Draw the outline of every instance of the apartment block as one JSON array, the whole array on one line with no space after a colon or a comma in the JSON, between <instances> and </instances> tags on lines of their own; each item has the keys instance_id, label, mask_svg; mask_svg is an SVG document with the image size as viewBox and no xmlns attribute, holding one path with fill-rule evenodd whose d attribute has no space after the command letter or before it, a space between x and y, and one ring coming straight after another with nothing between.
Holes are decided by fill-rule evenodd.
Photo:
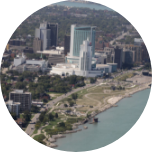
<instances>
[{"instance_id":1,"label":"apartment block","mask_svg":"<svg viewBox=\"0 0 152 152\"><path fill-rule=\"evenodd\" d=\"M25 92L22 90L15 90L11 92L10 91L9 98L11 101L12 99L14 103L15 102L20 103L20 112L23 112L27 110L30 111L31 109L31 101L32 103L31 98L31 93L29 92Z\"/></svg>"}]
</instances>

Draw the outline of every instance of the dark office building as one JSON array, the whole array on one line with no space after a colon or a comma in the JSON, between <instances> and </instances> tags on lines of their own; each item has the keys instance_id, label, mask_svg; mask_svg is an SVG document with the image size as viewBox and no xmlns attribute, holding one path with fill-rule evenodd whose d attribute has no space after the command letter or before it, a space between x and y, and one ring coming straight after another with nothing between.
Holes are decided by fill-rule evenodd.
<instances>
[{"instance_id":1,"label":"dark office building","mask_svg":"<svg viewBox=\"0 0 152 152\"><path fill-rule=\"evenodd\" d=\"M114 63L117 63L117 68L120 69L122 68L122 64L123 52L122 48L119 48L118 46L114 49L115 53Z\"/></svg>"},{"instance_id":2,"label":"dark office building","mask_svg":"<svg viewBox=\"0 0 152 152\"><path fill-rule=\"evenodd\" d=\"M107 59L105 57L104 62L105 65L107 63Z\"/></svg>"},{"instance_id":3,"label":"dark office building","mask_svg":"<svg viewBox=\"0 0 152 152\"><path fill-rule=\"evenodd\" d=\"M48 29L52 30L51 31L51 46L57 46L58 36L58 24L56 23L48 23Z\"/></svg>"},{"instance_id":4,"label":"dark office building","mask_svg":"<svg viewBox=\"0 0 152 152\"><path fill-rule=\"evenodd\" d=\"M64 40L64 53L66 56L69 51L70 53L70 36L69 35L65 35Z\"/></svg>"}]
</instances>

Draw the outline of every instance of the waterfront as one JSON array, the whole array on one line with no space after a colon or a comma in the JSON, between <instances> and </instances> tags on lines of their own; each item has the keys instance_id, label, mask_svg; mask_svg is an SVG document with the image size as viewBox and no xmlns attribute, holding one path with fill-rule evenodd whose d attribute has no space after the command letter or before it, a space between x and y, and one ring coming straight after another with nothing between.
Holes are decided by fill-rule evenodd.
<instances>
[{"instance_id":1,"label":"waterfront","mask_svg":"<svg viewBox=\"0 0 152 152\"><path fill-rule=\"evenodd\" d=\"M75 7L88 8L98 10L107 10L111 11L113 10L103 5L93 4L85 3L71 2L67 1L63 1L58 3L52 4L55 5L66 6L71 7Z\"/></svg>"},{"instance_id":2,"label":"waterfront","mask_svg":"<svg viewBox=\"0 0 152 152\"><path fill-rule=\"evenodd\" d=\"M59 146L55 149L58 149L68 151L86 151L100 148L105 146L113 142L123 136L136 122L142 113L145 107L149 97L150 89L147 89L134 94L133 94L131 98L125 98L121 100L121 101L117 103L118 107L114 108L116 107L111 108L104 112L98 115L97 116L99 120L99 124L86 124L87 127L88 125L88 129L84 130L82 125L78 128L82 128L82 131L75 133L66 135L66 138L62 139L57 139L59 140L55 143Z\"/></svg>"}]
</instances>

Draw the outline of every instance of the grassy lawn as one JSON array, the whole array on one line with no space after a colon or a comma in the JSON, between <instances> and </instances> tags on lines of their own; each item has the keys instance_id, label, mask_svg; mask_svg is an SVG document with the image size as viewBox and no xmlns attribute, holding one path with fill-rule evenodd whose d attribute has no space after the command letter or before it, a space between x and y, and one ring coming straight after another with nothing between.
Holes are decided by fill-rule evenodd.
<instances>
[{"instance_id":1,"label":"grassy lawn","mask_svg":"<svg viewBox=\"0 0 152 152\"><path fill-rule=\"evenodd\" d=\"M88 114L90 114L94 111L89 111Z\"/></svg>"},{"instance_id":2,"label":"grassy lawn","mask_svg":"<svg viewBox=\"0 0 152 152\"><path fill-rule=\"evenodd\" d=\"M117 80L122 81L126 81L126 79L131 78L137 74L134 73L129 73L122 75L116 78Z\"/></svg>"},{"instance_id":3,"label":"grassy lawn","mask_svg":"<svg viewBox=\"0 0 152 152\"><path fill-rule=\"evenodd\" d=\"M50 121L48 126L45 127L41 130L49 129L53 128L52 127L57 125L57 123L61 122L61 119L59 118L57 119L56 119L52 121Z\"/></svg>"},{"instance_id":4,"label":"grassy lawn","mask_svg":"<svg viewBox=\"0 0 152 152\"><path fill-rule=\"evenodd\" d=\"M23 118L23 114L21 112L20 117L21 118Z\"/></svg>"},{"instance_id":5,"label":"grassy lawn","mask_svg":"<svg viewBox=\"0 0 152 152\"><path fill-rule=\"evenodd\" d=\"M32 135L39 133L38 132L38 131L39 130L35 129Z\"/></svg>"},{"instance_id":6,"label":"grassy lawn","mask_svg":"<svg viewBox=\"0 0 152 152\"><path fill-rule=\"evenodd\" d=\"M35 129L33 133L33 134L37 134L37 129Z\"/></svg>"},{"instance_id":7,"label":"grassy lawn","mask_svg":"<svg viewBox=\"0 0 152 152\"><path fill-rule=\"evenodd\" d=\"M79 99L75 102L79 105L92 106L94 106L98 104L98 102L94 101L91 100L93 99L89 99L84 96L81 98L83 99ZM89 98L89 95L88 96Z\"/></svg>"},{"instance_id":8,"label":"grassy lawn","mask_svg":"<svg viewBox=\"0 0 152 152\"><path fill-rule=\"evenodd\" d=\"M55 104L53 105L57 106L57 105L59 106L64 103L60 101Z\"/></svg>"},{"instance_id":9,"label":"grassy lawn","mask_svg":"<svg viewBox=\"0 0 152 152\"><path fill-rule=\"evenodd\" d=\"M56 97L52 97L52 100L56 99Z\"/></svg>"},{"instance_id":10,"label":"grassy lawn","mask_svg":"<svg viewBox=\"0 0 152 152\"><path fill-rule=\"evenodd\" d=\"M43 141L45 138L46 137L42 134L41 134L34 136L34 138L33 139L45 145L47 144Z\"/></svg>"},{"instance_id":11,"label":"grassy lawn","mask_svg":"<svg viewBox=\"0 0 152 152\"><path fill-rule=\"evenodd\" d=\"M76 111L79 111L83 113L87 113L85 112L87 111L91 108L87 107L81 107L76 109L78 110Z\"/></svg>"}]
</instances>

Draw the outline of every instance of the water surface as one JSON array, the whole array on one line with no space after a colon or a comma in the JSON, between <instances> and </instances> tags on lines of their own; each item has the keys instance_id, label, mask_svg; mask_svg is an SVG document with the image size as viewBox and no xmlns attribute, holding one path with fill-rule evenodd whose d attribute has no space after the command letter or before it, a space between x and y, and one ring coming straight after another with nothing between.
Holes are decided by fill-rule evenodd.
<instances>
[{"instance_id":1,"label":"water surface","mask_svg":"<svg viewBox=\"0 0 152 152\"><path fill-rule=\"evenodd\" d=\"M113 10L103 5L95 4L84 3L72 2L67 1L63 1L58 3L52 4L55 5L66 6L70 7L74 7L87 8L98 10L107 10L111 11Z\"/></svg>"},{"instance_id":2,"label":"water surface","mask_svg":"<svg viewBox=\"0 0 152 152\"><path fill-rule=\"evenodd\" d=\"M100 148L105 146L113 142L123 136L126 132L130 130L130 129L136 122L142 113L145 107L149 97L150 89L146 89L146 90L141 91L133 95L129 98L125 98L121 100L121 101L117 103L118 107L113 107L98 115L97 116L99 120L99 124L86 124L87 127L88 125L88 129L84 130L82 125L80 128L82 128L82 131L75 133L66 135L66 138L62 139L60 139L55 143L59 146L56 149L67 151L76 151L74 152L81 151L87 151Z\"/></svg>"}]
</instances>

